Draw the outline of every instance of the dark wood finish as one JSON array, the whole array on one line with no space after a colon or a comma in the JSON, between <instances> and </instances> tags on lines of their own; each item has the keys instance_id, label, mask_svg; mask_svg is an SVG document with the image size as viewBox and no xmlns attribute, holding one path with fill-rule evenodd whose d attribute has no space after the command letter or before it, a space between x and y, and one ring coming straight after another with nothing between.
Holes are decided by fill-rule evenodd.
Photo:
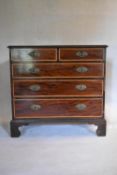
<instances>
[{"instance_id":1,"label":"dark wood finish","mask_svg":"<svg viewBox=\"0 0 117 175\"><path fill-rule=\"evenodd\" d=\"M104 49L102 48L61 48L59 51L59 59L62 61L102 61L104 58ZM81 56L77 55L77 52L86 52L87 54L83 56L79 57Z\"/></svg>"},{"instance_id":2,"label":"dark wood finish","mask_svg":"<svg viewBox=\"0 0 117 175\"><path fill-rule=\"evenodd\" d=\"M7 47L10 49L11 49L15 48L13 49L22 48L59 48L57 49L62 48L104 48L104 49L108 47L107 45L11 45Z\"/></svg>"},{"instance_id":3,"label":"dark wood finish","mask_svg":"<svg viewBox=\"0 0 117 175\"><path fill-rule=\"evenodd\" d=\"M46 125L44 124L71 124L71 123L76 125L77 124L94 124L98 126L97 130L96 131L97 136L106 136L106 120L103 118L98 118L96 117L92 118L88 117L86 118L82 118L78 117L80 118L40 118L36 119L38 118L28 119L15 119L10 122L11 133L11 137L19 137L21 133L19 129L20 126L25 126L31 123L35 124L35 123L37 124L38 123L42 125L42 124Z\"/></svg>"},{"instance_id":4,"label":"dark wood finish","mask_svg":"<svg viewBox=\"0 0 117 175\"><path fill-rule=\"evenodd\" d=\"M102 120L98 123L97 127L98 125L97 131L96 129L96 134L99 136L106 136L106 120Z\"/></svg>"},{"instance_id":5,"label":"dark wood finish","mask_svg":"<svg viewBox=\"0 0 117 175\"><path fill-rule=\"evenodd\" d=\"M26 123L26 120L24 121L12 120L10 123L10 127L11 137L19 137L21 133L20 132L19 127L23 125L28 125L29 124L28 120Z\"/></svg>"},{"instance_id":6,"label":"dark wood finish","mask_svg":"<svg viewBox=\"0 0 117 175\"><path fill-rule=\"evenodd\" d=\"M11 132L11 137L17 137L21 135L19 128L20 126L38 122L41 124L58 123L67 123L78 124L82 123L87 124L94 124L98 126L96 132L98 136L106 136L106 122L104 114L105 94L105 87L106 49L107 45L74 45L70 46L66 45L52 45L50 46L9 46L10 52L11 89L12 113L12 119L10 124Z\"/></svg>"},{"instance_id":7,"label":"dark wood finish","mask_svg":"<svg viewBox=\"0 0 117 175\"><path fill-rule=\"evenodd\" d=\"M15 118L43 118L43 117L47 118L52 117L50 118L65 117L87 117L93 117L97 116L98 117L102 117L103 111L103 103L102 99L93 99L87 98L89 99L40 99L36 100L34 99L24 100L18 99L14 101L15 109L14 114L15 112ZM86 108L81 110L82 109L77 108L78 103L79 104L85 104L86 106ZM36 109L35 109L31 107L35 105L40 106L40 108Z\"/></svg>"},{"instance_id":8,"label":"dark wood finish","mask_svg":"<svg viewBox=\"0 0 117 175\"><path fill-rule=\"evenodd\" d=\"M101 80L86 80L82 79L84 80L14 80L13 85L14 93L14 97L34 97L64 97L62 96L71 97L85 97L83 96L94 97L99 96L99 97L103 96L103 81ZM86 86L86 89L82 90L81 90L76 87L84 85ZM32 90L31 86L35 86L35 85L40 88L36 90Z\"/></svg>"},{"instance_id":9,"label":"dark wood finish","mask_svg":"<svg viewBox=\"0 0 117 175\"><path fill-rule=\"evenodd\" d=\"M22 63L20 64L13 64L12 70L12 74L13 78L100 78L104 77L104 64L102 63ZM83 72L78 71L78 68L81 68L84 67L88 70Z\"/></svg>"},{"instance_id":10,"label":"dark wood finish","mask_svg":"<svg viewBox=\"0 0 117 175\"><path fill-rule=\"evenodd\" d=\"M22 48L24 49L18 48L16 49L12 48L11 51L11 61L16 62L21 62L32 61L30 62L37 61L56 61L57 57L57 49L53 48L40 48L36 47L38 48Z\"/></svg>"},{"instance_id":11,"label":"dark wood finish","mask_svg":"<svg viewBox=\"0 0 117 175\"><path fill-rule=\"evenodd\" d=\"M20 131L18 127L20 126L18 122L16 123L12 120L10 123L10 127L11 137L19 137L20 135Z\"/></svg>"}]
</instances>

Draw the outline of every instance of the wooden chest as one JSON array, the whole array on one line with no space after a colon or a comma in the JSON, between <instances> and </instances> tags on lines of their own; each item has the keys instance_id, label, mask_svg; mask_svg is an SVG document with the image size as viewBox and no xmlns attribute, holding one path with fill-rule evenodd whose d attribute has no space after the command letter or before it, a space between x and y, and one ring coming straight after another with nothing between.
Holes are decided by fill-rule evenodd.
<instances>
[{"instance_id":1,"label":"wooden chest","mask_svg":"<svg viewBox=\"0 0 117 175\"><path fill-rule=\"evenodd\" d=\"M78 123L94 124L98 126L96 133L100 136L106 136L106 121L104 117L105 88L105 72L106 45L88 45L80 46L77 45L73 46L9 46L10 54L11 89L12 111L12 119L10 124L11 128L11 137L17 137L20 135L19 126L28 124L32 122L47 123Z\"/></svg>"}]
</instances>

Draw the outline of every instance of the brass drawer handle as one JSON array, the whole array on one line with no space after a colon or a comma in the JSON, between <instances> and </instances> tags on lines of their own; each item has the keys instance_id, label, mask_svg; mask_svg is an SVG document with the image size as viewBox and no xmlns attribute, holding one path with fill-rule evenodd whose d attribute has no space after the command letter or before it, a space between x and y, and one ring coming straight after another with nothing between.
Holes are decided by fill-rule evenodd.
<instances>
[{"instance_id":1,"label":"brass drawer handle","mask_svg":"<svg viewBox=\"0 0 117 175\"><path fill-rule=\"evenodd\" d=\"M81 111L86 109L87 107L87 105L83 104L78 104L74 107L77 107L75 108Z\"/></svg>"},{"instance_id":2,"label":"brass drawer handle","mask_svg":"<svg viewBox=\"0 0 117 175\"><path fill-rule=\"evenodd\" d=\"M30 86L29 87L30 90L35 92L40 90L42 88L38 85L35 84Z\"/></svg>"},{"instance_id":3,"label":"brass drawer handle","mask_svg":"<svg viewBox=\"0 0 117 175\"><path fill-rule=\"evenodd\" d=\"M83 91L87 89L87 86L84 84L78 84L80 85L76 85L75 88L78 90Z\"/></svg>"},{"instance_id":4,"label":"brass drawer handle","mask_svg":"<svg viewBox=\"0 0 117 175\"><path fill-rule=\"evenodd\" d=\"M35 50L31 52L28 54L32 57L40 57L40 53L39 50Z\"/></svg>"},{"instance_id":5,"label":"brass drawer handle","mask_svg":"<svg viewBox=\"0 0 117 175\"><path fill-rule=\"evenodd\" d=\"M34 104L30 106L30 109L34 111L37 111L41 109L41 105Z\"/></svg>"},{"instance_id":6,"label":"brass drawer handle","mask_svg":"<svg viewBox=\"0 0 117 175\"><path fill-rule=\"evenodd\" d=\"M40 71L40 69L35 67L28 69L28 72L31 73L39 73Z\"/></svg>"},{"instance_id":7,"label":"brass drawer handle","mask_svg":"<svg viewBox=\"0 0 117 175\"><path fill-rule=\"evenodd\" d=\"M83 73L88 72L88 68L84 66L83 66L76 68L76 71L80 73Z\"/></svg>"},{"instance_id":8,"label":"brass drawer handle","mask_svg":"<svg viewBox=\"0 0 117 175\"><path fill-rule=\"evenodd\" d=\"M87 57L88 56L88 52L86 51L78 51L76 52L76 56L77 56L81 58Z\"/></svg>"}]
</instances>

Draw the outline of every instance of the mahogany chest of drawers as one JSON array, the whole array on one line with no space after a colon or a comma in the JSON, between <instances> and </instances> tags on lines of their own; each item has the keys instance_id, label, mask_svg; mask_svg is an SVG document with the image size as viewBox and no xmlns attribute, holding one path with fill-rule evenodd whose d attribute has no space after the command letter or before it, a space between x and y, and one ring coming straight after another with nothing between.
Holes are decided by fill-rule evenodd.
<instances>
[{"instance_id":1,"label":"mahogany chest of drawers","mask_svg":"<svg viewBox=\"0 0 117 175\"><path fill-rule=\"evenodd\" d=\"M98 126L96 132L98 136L106 136L106 121L104 117L105 89L105 79L106 49L107 45L81 45L69 46L65 46L9 46L10 54L11 89L12 111L12 119L10 124L11 132L11 137L18 137L20 134L19 126L26 125L32 122L47 123L70 123L79 124L79 123L94 124Z\"/></svg>"}]
</instances>

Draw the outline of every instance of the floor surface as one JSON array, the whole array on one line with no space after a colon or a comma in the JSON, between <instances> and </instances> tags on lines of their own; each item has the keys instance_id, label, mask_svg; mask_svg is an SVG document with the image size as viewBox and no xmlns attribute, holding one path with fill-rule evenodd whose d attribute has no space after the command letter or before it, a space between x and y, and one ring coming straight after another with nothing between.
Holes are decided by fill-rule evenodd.
<instances>
[{"instance_id":1,"label":"floor surface","mask_svg":"<svg viewBox=\"0 0 117 175\"><path fill-rule=\"evenodd\" d=\"M107 131L107 137L97 137L95 134L95 126L81 125L41 125L43 126L36 125L32 125L25 127L20 128L22 133L21 137L17 138L10 138L9 133L9 127L8 123L2 123L0 129L0 175L95 175L117 175L117 127L108 126Z\"/></svg>"}]
</instances>

